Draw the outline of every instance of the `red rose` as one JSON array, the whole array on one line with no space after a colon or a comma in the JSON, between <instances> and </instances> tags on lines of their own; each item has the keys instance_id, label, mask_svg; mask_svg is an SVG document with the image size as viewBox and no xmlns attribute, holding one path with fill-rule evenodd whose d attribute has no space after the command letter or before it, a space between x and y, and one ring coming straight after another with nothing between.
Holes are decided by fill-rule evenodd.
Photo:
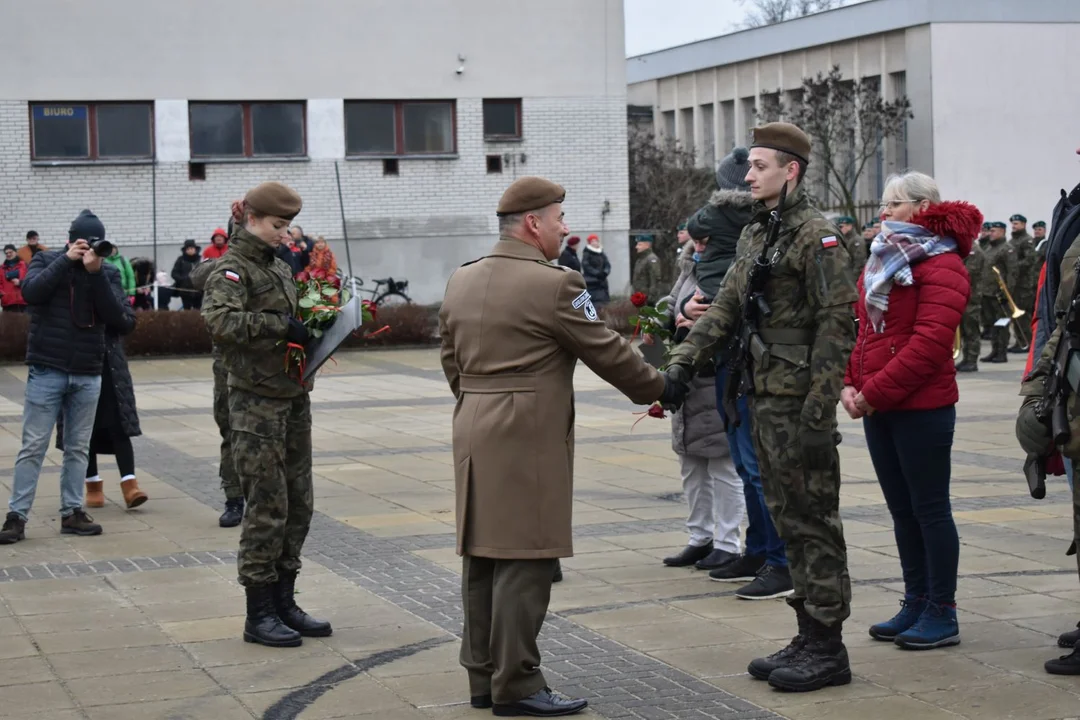
<instances>
[{"instance_id":1,"label":"red rose","mask_svg":"<svg viewBox=\"0 0 1080 720\"><path fill-rule=\"evenodd\" d=\"M341 285L341 279L336 275L331 275L328 280L335 289L340 289Z\"/></svg>"},{"instance_id":2,"label":"red rose","mask_svg":"<svg viewBox=\"0 0 1080 720\"><path fill-rule=\"evenodd\" d=\"M308 282L309 278L308 273L304 271L302 271L296 275L295 279L297 282L304 283Z\"/></svg>"},{"instance_id":3,"label":"red rose","mask_svg":"<svg viewBox=\"0 0 1080 720\"><path fill-rule=\"evenodd\" d=\"M371 320L373 323L376 318L376 306L372 301L368 300L362 300L362 308L370 314Z\"/></svg>"},{"instance_id":4,"label":"red rose","mask_svg":"<svg viewBox=\"0 0 1080 720\"><path fill-rule=\"evenodd\" d=\"M640 307L644 307L647 303L647 295L642 292L636 292L631 295L630 300L633 306L640 308Z\"/></svg>"}]
</instances>

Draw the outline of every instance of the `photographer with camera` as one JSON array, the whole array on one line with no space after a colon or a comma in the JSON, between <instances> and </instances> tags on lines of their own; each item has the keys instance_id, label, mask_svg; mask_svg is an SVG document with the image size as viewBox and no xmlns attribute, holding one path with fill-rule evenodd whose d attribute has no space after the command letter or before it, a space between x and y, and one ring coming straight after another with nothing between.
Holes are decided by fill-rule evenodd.
<instances>
[{"instance_id":1,"label":"photographer with camera","mask_svg":"<svg viewBox=\"0 0 1080 720\"><path fill-rule=\"evenodd\" d=\"M43 460L57 419L62 413L66 420L65 445L61 474L61 533L94 536L103 531L82 508L89 447L100 391L105 345L105 325L123 326L130 311L117 299L123 295L118 270L102 261L113 251L100 220L86 209L71 224L66 251L42 251L33 257L21 287L31 318L27 344L28 377L26 387L21 448L16 457L8 514L0 532L0 545L24 540L26 520L34 499Z\"/></svg>"}]
</instances>

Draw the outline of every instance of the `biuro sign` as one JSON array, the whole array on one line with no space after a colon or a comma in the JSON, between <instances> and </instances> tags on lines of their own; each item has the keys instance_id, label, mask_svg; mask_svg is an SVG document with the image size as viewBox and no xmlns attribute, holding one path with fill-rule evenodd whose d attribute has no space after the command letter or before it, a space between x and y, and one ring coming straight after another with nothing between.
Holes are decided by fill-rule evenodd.
<instances>
[{"instance_id":1,"label":"biuro sign","mask_svg":"<svg viewBox=\"0 0 1080 720\"><path fill-rule=\"evenodd\" d=\"M35 119L70 119L85 120L87 116L87 108L83 105L38 105L34 107L34 115Z\"/></svg>"}]
</instances>

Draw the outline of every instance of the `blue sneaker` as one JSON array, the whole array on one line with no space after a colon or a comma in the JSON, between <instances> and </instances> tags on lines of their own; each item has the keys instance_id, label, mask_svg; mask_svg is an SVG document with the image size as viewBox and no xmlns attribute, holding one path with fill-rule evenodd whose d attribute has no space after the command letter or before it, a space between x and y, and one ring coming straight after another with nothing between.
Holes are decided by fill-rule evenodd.
<instances>
[{"instance_id":1,"label":"blue sneaker","mask_svg":"<svg viewBox=\"0 0 1080 720\"><path fill-rule=\"evenodd\" d=\"M945 605L929 602L916 623L908 630L896 636L894 643L901 648L913 650L922 650L960 644L960 637L955 606Z\"/></svg>"},{"instance_id":2,"label":"blue sneaker","mask_svg":"<svg viewBox=\"0 0 1080 720\"><path fill-rule=\"evenodd\" d=\"M870 636L877 640L893 642L898 635L912 627L916 623L926 607L928 601L924 598L910 595L906 595L900 602L902 608L894 617L887 621L873 625L869 630Z\"/></svg>"}]
</instances>

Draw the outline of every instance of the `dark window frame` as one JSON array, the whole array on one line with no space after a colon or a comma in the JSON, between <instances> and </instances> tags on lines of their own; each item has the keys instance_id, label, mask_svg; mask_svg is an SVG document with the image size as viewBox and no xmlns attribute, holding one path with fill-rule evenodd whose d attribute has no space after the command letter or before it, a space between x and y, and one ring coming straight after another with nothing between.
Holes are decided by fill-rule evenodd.
<instances>
[{"instance_id":1,"label":"dark window frame","mask_svg":"<svg viewBox=\"0 0 1080 720\"><path fill-rule=\"evenodd\" d=\"M367 158L371 159L390 158L425 158L456 157L458 153L457 100L440 99L413 99L399 100L377 99L363 99L361 100L346 100L344 104L345 126L345 153L347 158ZM392 105L394 109L394 151L391 153L379 151L371 152L350 152L349 148L347 115L350 107L363 104ZM414 105L449 105L450 110L451 140L451 150L422 152L410 152L405 150L404 109L405 104Z\"/></svg>"},{"instance_id":2,"label":"dark window frame","mask_svg":"<svg viewBox=\"0 0 1080 720\"><path fill-rule=\"evenodd\" d=\"M129 162L136 163L152 161L156 158L156 148L154 102L141 100L81 101L28 101L27 106L29 127L30 155L31 162L56 163L122 163ZM38 156L36 152L34 110L38 106L85 106L87 110L87 131L88 155L79 157L63 156ZM99 153L99 140L97 132L97 107L114 105L140 105L148 108L150 154L142 155L112 155L101 157Z\"/></svg>"},{"instance_id":3,"label":"dark window frame","mask_svg":"<svg viewBox=\"0 0 1080 720\"><path fill-rule=\"evenodd\" d=\"M308 158L308 149L307 100L290 100L220 101L188 101L189 139L189 155L192 160L202 162L227 161L236 162L257 161L269 161ZM210 106L208 105L227 106L240 105L241 111L243 153L239 155L204 155L196 154L191 147L192 135L192 123L191 114L194 106ZM293 154L254 154L254 137L251 106L264 104L275 105L299 105L301 109L302 147L301 152Z\"/></svg>"},{"instance_id":4,"label":"dark window frame","mask_svg":"<svg viewBox=\"0 0 1080 720\"><path fill-rule=\"evenodd\" d=\"M516 121L517 133L513 135L488 133L485 127L483 133L485 141L492 142L509 142L520 141L524 139L522 100L521 98L485 98L482 102L482 124L484 121L483 111L489 103L495 105L513 105L516 112Z\"/></svg>"}]
</instances>

